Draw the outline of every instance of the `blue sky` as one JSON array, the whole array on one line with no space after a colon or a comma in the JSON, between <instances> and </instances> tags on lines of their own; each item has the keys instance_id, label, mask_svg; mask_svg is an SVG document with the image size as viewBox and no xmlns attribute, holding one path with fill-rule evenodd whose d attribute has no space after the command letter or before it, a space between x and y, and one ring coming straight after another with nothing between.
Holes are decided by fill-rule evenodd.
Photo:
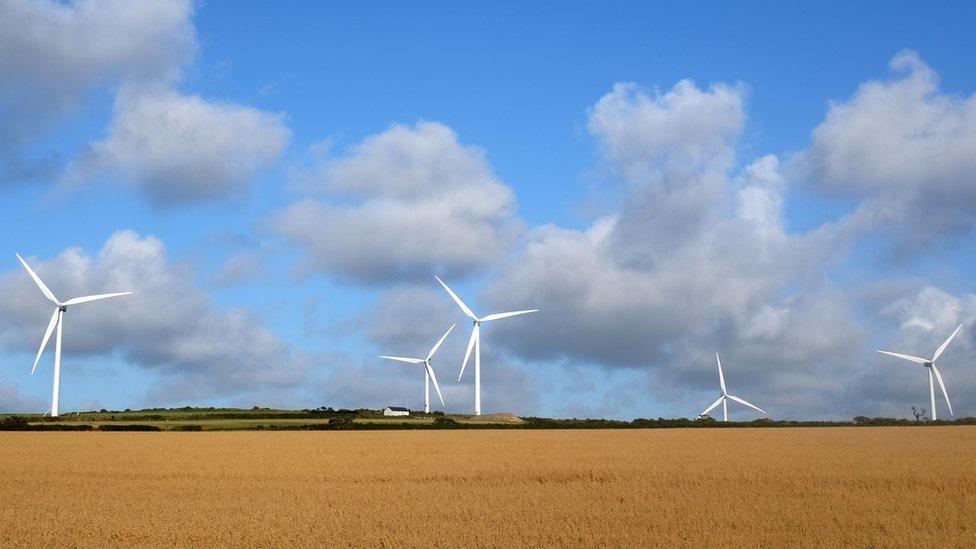
<instances>
[{"instance_id":1,"label":"blue sky","mask_svg":"<svg viewBox=\"0 0 976 549\"><path fill-rule=\"evenodd\" d=\"M421 354L451 322L461 322L436 363L450 411L471 408L471 378L455 383L468 326L430 275L441 274L479 311L533 306L544 311L486 330L484 375L485 409L554 416L692 416L715 398L713 351L724 353L731 385L778 417L904 416L927 399L922 374L872 353L879 344L920 355L976 316L972 284L972 211L976 211L976 41L969 27L976 8L960 4L767 4L456 4L153 2L138 6L112 1L55 3L0 1L0 186L6 205L0 247L10 254L0 282L0 409L44 410L49 406L51 351L34 377L27 374L48 314L45 302L15 261L14 251L29 257L57 293L137 290L130 303L95 303L67 315L62 409L164 405L419 406L421 376L375 359L377 353ZM956 413L976 415L976 342L965 329L946 355L945 374Z\"/></svg>"}]
</instances>

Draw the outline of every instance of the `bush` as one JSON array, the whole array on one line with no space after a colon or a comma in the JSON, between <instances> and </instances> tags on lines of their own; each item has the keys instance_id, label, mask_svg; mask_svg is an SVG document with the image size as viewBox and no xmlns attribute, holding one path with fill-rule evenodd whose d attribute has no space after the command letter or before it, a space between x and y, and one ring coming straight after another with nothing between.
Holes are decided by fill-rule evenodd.
<instances>
[{"instance_id":1,"label":"bush","mask_svg":"<svg viewBox=\"0 0 976 549\"><path fill-rule=\"evenodd\" d=\"M5 431L13 431L28 430L30 426L26 418L19 416L9 416L0 421L0 430Z\"/></svg>"},{"instance_id":2,"label":"bush","mask_svg":"<svg viewBox=\"0 0 976 549\"><path fill-rule=\"evenodd\" d=\"M436 428L453 429L460 427L460 424L455 420L451 418L443 417L436 417L433 422L433 426Z\"/></svg>"},{"instance_id":3,"label":"bush","mask_svg":"<svg viewBox=\"0 0 976 549\"><path fill-rule=\"evenodd\" d=\"M355 424L355 415L339 415L329 419L327 426L328 429L351 429Z\"/></svg>"},{"instance_id":4,"label":"bush","mask_svg":"<svg viewBox=\"0 0 976 549\"><path fill-rule=\"evenodd\" d=\"M92 431L94 426L85 424L79 425L59 424L55 423L53 424L42 424L32 425L26 430L33 431Z\"/></svg>"},{"instance_id":5,"label":"bush","mask_svg":"<svg viewBox=\"0 0 976 549\"><path fill-rule=\"evenodd\" d=\"M120 425L110 424L102 425L97 429L100 431L159 431L163 430L159 426L140 424L122 424Z\"/></svg>"},{"instance_id":6,"label":"bush","mask_svg":"<svg viewBox=\"0 0 976 549\"><path fill-rule=\"evenodd\" d=\"M189 424L185 425L180 425L172 428L171 431L202 431L203 429L201 425L195 424Z\"/></svg>"}]
</instances>

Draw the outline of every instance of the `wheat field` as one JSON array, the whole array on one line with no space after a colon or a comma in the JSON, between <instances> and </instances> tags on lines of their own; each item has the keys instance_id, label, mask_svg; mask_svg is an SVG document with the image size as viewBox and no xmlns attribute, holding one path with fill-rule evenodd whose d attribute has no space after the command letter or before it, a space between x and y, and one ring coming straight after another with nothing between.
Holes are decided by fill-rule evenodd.
<instances>
[{"instance_id":1,"label":"wheat field","mask_svg":"<svg viewBox=\"0 0 976 549\"><path fill-rule=\"evenodd\" d=\"M924 428L728 429L663 430L109 433L0 433L0 546L285 546L690 546L976 546L976 427Z\"/></svg>"}]
</instances>

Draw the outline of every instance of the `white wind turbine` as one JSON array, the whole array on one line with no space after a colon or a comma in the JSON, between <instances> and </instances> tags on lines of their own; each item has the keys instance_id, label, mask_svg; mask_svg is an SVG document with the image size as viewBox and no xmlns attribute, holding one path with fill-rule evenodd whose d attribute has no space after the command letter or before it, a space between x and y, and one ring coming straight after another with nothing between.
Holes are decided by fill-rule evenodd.
<instances>
[{"instance_id":1,"label":"white wind turbine","mask_svg":"<svg viewBox=\"0 0 976 549\"><path fill-rule=\"evenodd\" d=\"M463 302L439 277L435 276L436 280L441 284L460 308L473 322L473 328L459 375L458 382L461 378L473 347L475 351L475 415L481 415L480 366L480 325L485 322L536 312L539 309L523 310L510 312L490 314L483 317L477 317Z\"/></svg>"},{"instance_id":2,"label":"white wind turbine","mask_svg":"<svg viewBox=\"0 0 976 549\"><path fill-rule=\"evenodd\" d=\"M31 373L33 375L37 367L40 358L56 326L57 332L55 347L55 361L51 412L51 417L57 417L59 413L60 371L61 359L63 315L69 306L120 296L133 294L130 292L125 292L78 297L62 302L57 299L53 293L43 282L19 254L16 254L20 262L40 289L46 298L55 304L55 309L38 350Z\"/></svg>"},{"instance_id":3,"label":"white wind turbine","mask_svg":"<svg viewBox=\"0 0 976 549\"><path fill-rule=\"evenodd\" d=\"M430 381L433 381L434 386L442 405L445 405L437 380L430 362L436 352L446 338L456 325L454 323L444 334L437 343L433 346L425 359L410 358L394 356L381 356L381 358L412 364L423 364L425 368L424 410L425 414L430 412L429 395L429 387Z\"/></svg>"},{"instance_id":4,"label":"white wind turbine","mask_svg":"<svg viewBox=\"0 0 976 549\"><path fill-rule=\"evenodd\" d=\"M699 414L699 417L703 417L719 405L722 404L723 410L723 421L727 423L728 419L727 403L729 399L754 409L766 415L764 410L752 404L737 396L728 394L726 386L723 372L718 352L716 356L720 381L721 395L718 399L707 408Z\"/></svg>"},{"instance_id":5,"label":"white wind turbine","mask_svg":"<svg viewBox=\"0 0 976 549\"><path fill-rule=\"evenodd\" d=\"M932 358L928 359L886 351L879 350L878 352L884 354L904 359L919 364L928 369L928 373L930 389L930 395L931 417L933 421L937 419L934 385L934 380L937 380L945 399L951 415L954 415L951 406L945 385L939 371L935 365L936 360L939 358L953 339L962 328L962 323L957 328L944 342L936 351Z\"/></svg>"}]
</instances>

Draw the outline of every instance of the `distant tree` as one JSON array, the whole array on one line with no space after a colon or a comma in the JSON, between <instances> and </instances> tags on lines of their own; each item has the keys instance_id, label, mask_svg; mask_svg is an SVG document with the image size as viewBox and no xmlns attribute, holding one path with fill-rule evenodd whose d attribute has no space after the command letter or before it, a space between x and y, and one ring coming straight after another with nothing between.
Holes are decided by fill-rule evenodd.
<instances>
[{"instance_id":1,"label":"distant tree","mask_svg":"<svg viewBox=\"0 0 976 549\"><path fill-rule=\"evenodd\" d=\"M926 415L927 411L923 408L917 408L912 405L912 411L915 417L917 422L926 421L928 419Z\"/></svg>"},{"instance_id":2,"label":"distant tree","mask_svg":"<svg viewBox=\"0 0 976 549\"><path fill-rule=\"evenodd\" d=\"M870 418L869 418L865 416L857 416L852 419L852 423L857 424L864 424L870 422Z\"/></svg>"}]
</instances>

